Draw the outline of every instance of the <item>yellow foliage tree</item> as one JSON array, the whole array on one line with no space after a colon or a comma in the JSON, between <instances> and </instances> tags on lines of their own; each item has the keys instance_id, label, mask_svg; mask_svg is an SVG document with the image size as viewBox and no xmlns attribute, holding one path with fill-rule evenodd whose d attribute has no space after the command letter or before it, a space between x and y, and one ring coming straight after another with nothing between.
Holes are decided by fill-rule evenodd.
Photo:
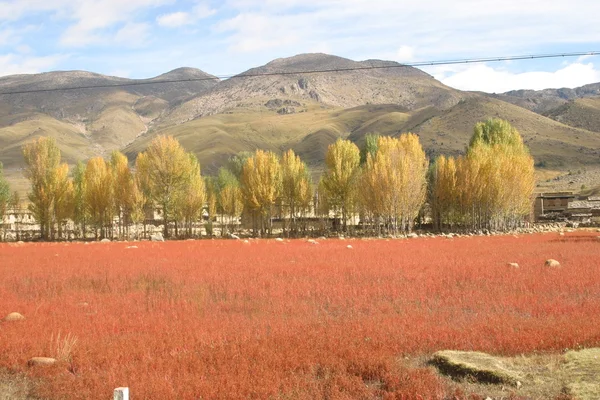
<instances>
[{"instance_id":1,"label":"yellow foliage tree","mask_svg":"<svg viewBox=\"0 0 600 400\"><path fill-rule=\"evenodd\" d=\"M54 190L54 220L58 227L58 238L61 239L63 238L64 227L67 223L69 219L73 219L75 200L75 192L72 180L68 178L69 172L69 165L62 163L56 171Z\"/></svg>"},{"instance_id":2,"label":"yellow foliage tree","mask_svg":"<svg viewBox=\"0 0 600 400\"><path fill-rule=\"evenodd\" d=\"M221 168L219 171L218 182L219 189L218 194L218 203L222 212L222 214L227 215L231 223L231 230L233 230L234 221L242 214L244 203L244 199L242 191L240 187L240 183L232 172L225 168Z\"/></svg>"},{"instance_id":3,"label":"yellow foliage tree","mask_svg":"<svg viewBox=\"0 0 600 400\"><path fill-rule=\"evenodd\" d=\"M135 184L133 175L129 167L127 157L119 151L114 151L111 155L111 167L113 175L113 194L115 210L119 220L119 234L122 238L125 233L125 226L128 226L132 211L133 193Z\"/></svg>"},{"instance_id":4,"label":"yellow foliage tree","mask_svg":"<svg viewBox=\"0 0 600 400\"><path fill-rule=\"evenodd\" d=\"M532 197L535 184L533 160L520 135L507 121L491 119L476 125L466 155L455 160L451 158L439 157L434 166L430 184L430 201L432 205L434 221L439 228L456 223L466 228L505 230L518 226L531 212Z\"/></svg>"},{"instance_id":5,"label":"yellow foliage tree","mask_svg":"<svg viewBox=\"0 0 600 400\"><path fill-rule=\"evenodd\" d=\"M138 154L136 161L136 168L141 188L151 202L162 208L164 228L164 236L169 238L169 223L175 218L178 199L184 197L192 178L194 167L187 152L181 146L177 140L170 136L157 136L150 144L145 152Z\"/></svg>"},{"instance_id":6,"label":"yellow foliage tree","mask_svg":"<svg viewBox=\"0 0 600 400\"><path fill-rule=\"evenodd\" d=\"M342 222L344 231L346 231L347 219L354 211L357 189L356 184L360 161L360 151L356 145L348 140L339 139L334 143L329 145L325 159L326 169L322 179L322 184L323 194L327 199L326 203L332 208L336 214L341 213Z\"/></svg>"},{"instance_id":7,"label":"yellow foliage tree","mask_svg":"<svg viewBox=\"0 0 600 400\"><path fill-rule=\"evenodd\" d=\"M396 234L398 230L410 231L426 197L428 161L416 135L412 134L403 134L400 138L384 137L379 137L375 154L368 153L366 157L366 162L361 175L361 181L363 192L362 196L363 208L367 214L373 216L378 221L382 219L386 226Z\"/></svg>"},{"instance_id":8,"label":"yellow foliage tree","mask_svg":"<svg viewBox=\"0 0 600 400\"><path fill-rule=\"evenodd\" d=\"M187 236L190 237L193 235L193 224L202 217L203 206L206 199L205 181L201 175L201 168L196 156L188 153L189 171L188 183L183 191L179 192L179 195L174 212L184 224Z\"/></svg>"},{"instance_id":9,"label":"yellow foliage tree","mask_svg":"<svg viewBox=\"0 0 600 400\"><path fill-rule=\"evenodd\" d=\"M101 157L95 157L88 160L85 171L85 191L84 195L85 201L91 220L96 227L96 238L99 231L101 237L106 237L112 230L112 224L114 213L114 177L110 165Z\"/></svg>"},{"instance_id":10,"label":"yellow foliage tree","mask_svg":"<svg viewBox=\"0 0 600 400\"><path fill-rule=\"evenodd\" d=\"M302 216L308 211L312 197L312 185L306 164L291 149L284 153L281 160L282 180L282 205L284 214L289 215L291 223L290 229L295 233L297 232L297 218Z\"/></svg>"},{"instance_id":11,"label":"yellow foliage tree","mask_svg":"<svg viewBox=\"0 0 600 400\"><path fill-rule=\"evenodd\" d=\"M272 234L272 223L271 219L273 208L281 193L282 177L280 164L277 156L272 152L266 152L261 150L257 150L254 154L246 160L242 168L241 183L244 196L244 201L248 209L253 213L254 227L254 232L257 233L256 219L254 217L259 216L260 227L261 233L265 233L266 227Z\"/></svg>"},{"instance_id":12,"label":"yellow foliage tree","mask_svg":"<svg viewBox=\"0 0 600 400\"><path fill-rule=\"evenodd\" d=\"M56 210L57 205L62 218L64 202L68 197L63 193L68 190L68 166L61 163L61 154L53 138L41 137L24 145L22 150L26 165L25 176L30 180L31 190L28 196L30 203L29 208L40 225L41 238L45 240L52 239L54 223L57 219ZM56 202L58 197L58 205Z\"/></svg>"}]
</instances>

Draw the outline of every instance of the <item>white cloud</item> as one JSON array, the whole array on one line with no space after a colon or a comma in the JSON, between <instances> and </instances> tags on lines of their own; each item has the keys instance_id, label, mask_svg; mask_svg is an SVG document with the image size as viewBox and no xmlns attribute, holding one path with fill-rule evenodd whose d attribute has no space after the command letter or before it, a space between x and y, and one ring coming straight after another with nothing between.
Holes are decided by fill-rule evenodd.
<instances>
[{"instance_id":1,"label":"white cloud","mask_svg":"<svg viewBox=\"0 0 600 400\"><path fill-rule=\"evenodd\" d=\"M379 0L375 3L371 0L329 0L311 1L289 0L229 0L224 4L234 13L232 17L217 25L217 31L230 33L229 38L231 49L240 51L248 46L235 46L240 40L268 43L283 31L289 36L297 36L303 38L298 47L308 47L324 40L337 43L337 48L348 53L365 53L369 51L373 54L392 53L403 46L418 48L420 57L424 59L449 58L468 56L527 53L543 44L562 44L600 42L600 31L590 15L600 14L600 3L587 0L574 0L567 2L560 0L457 0L452 2L445 0L433 0L426 2L405 2L394 0ZM261 24L260 30L252 26L255 21Z\"/></svg>"},{"instance_id":2,"label":"white cloud","mask_svg":"<svg viewBox=\"0 0 600 400\"><path fill-rule=\"evenodd\" d=\"M57 55L38 57L29 57L11 53L10 54L0 55L0 76L4 76L18 74L29 74L42 72L51 69L57 65L58 63L66 58L64 55Z\"/></svg>"},{"instance_id":3,"label":"white cloud","mask_svg":"<svg viewBox=\"0 0 600 400\"><path fill-rule=\"evenodd\" d=\"M171 28L178 27L191 24L193 21L193 19L189 13L185 12L173 12L175 13L165 14L157 17L157 21L158 25Z\"/></svg>"},{"instance_id":4,"label":"white cloud","mask_svg":"<svg viewBox=\"0 0 600 400\"><path fill-rule=\"evenodd\" d=\"M409 46L403 45L398 50L396 54L395 60L399 62L410 62L415 60L415 50L413 47Z\"/></svg>"},{"instance_id":5,"label":"white cloud","mask_svg":"<svg viewBox=\"0 0 600 400\"><path fill-rule=\"evenodd\" d=\"M216 14L217 10L213 8L208 4L204 2L200 2L194 6L192 10L193 15L198 19L202 19L207 18L215 14Z\"/></svg>"},{"instance_id":6,"label":"white cloud","mask_svg":"<svg viewBox=\"0 0 600 400\"><path fill-rule=\"evenodd\" d=\"M67 29L63 34L61 40L62 44L68 46L84 46L90 44L97 44L107 41L107 29L124 22L126 27L131 24L139 25L141 23L134 23L134 17L136 12L142 9L156 7L170 3L174 0L130 0L126 1L118 0L81 0L77 1L73 1L70 7L72 8L72 15L70 19L77 21ZM137 26L138 34L141 26Z\"/></svg>"},{"instance_id":7,"label":"white cloud","mask_svg":"<svg viewBox=\"0 0 600 400\"><path fill-rule=\"evenodd\" d=\"M123 44L129 46L140 46L145 45L150 35L150 25L146 23L126 23L122 28L118 30L114 37L114 41L119 44Z\"/></svg>"},{"instance_id":8,"label":"white cloud","mask_svg":"<svg viewBox=\"0 0 600 400\"><path fill-rule=\"evenodd\" d=\"M207 18L217 13L217 11L209 6L208 4L201 2L195 5L191 10L191 12L186 12L180 11L158 16L156 20L159 26L171 28L175 28L193 24L202 19Z\"/></svg>"},{"instance_id":9,"label":"white cloud","mask_svg":"<svg viewBox=\"0 0 600 400\"><path fill-rule=\"evenodd\" d=\"M521 89L529 89L538 90L548 88L573 88L594 82L600 82L600 69L596 68L593 63L584 64L576 62L554 72L538 71L515 73L498 68L494 68L485 64L472 65L461 69L453 73L449 72L450 68L445 71L432 72L435 77L447 85L462 90L468 90L483 91L491 93L501 93L512 90Z\"/></svg>"}]
</instances>

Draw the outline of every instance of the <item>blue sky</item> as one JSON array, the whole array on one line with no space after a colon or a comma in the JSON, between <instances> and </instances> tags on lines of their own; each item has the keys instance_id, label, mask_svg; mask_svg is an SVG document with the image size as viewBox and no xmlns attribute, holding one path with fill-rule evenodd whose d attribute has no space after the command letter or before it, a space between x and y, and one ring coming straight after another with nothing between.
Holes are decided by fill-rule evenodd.
<instances>
[{"instance_id":1,"label":"blue sky","mask_svg":"<svg viewBox=\"0 0 600 400\"><path fill-rule=\"evenodd\" d=\"M443 0L418 1L386 0L222 0L0 0L0 75L78 69L133 78L152 77L181 66L195 67L216 75L230 75L263 64L273 59L308 52L324 52L357 60L384 59L407 62L477 57L600 50L600 2L591 0ZM600 56L578 58L432 67L424 69L448 85L463 89L497 92L520 88L573 87L600 81Z\"/></svg>"}]
</instances>

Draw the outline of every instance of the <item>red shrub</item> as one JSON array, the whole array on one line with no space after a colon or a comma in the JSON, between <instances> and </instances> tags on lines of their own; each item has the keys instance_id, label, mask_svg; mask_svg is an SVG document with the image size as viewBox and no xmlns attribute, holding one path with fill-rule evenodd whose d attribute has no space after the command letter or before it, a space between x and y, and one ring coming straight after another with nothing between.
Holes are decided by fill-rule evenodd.
<instances>
[{"instance_id":1,"label":"red shrub","mask_svg":"<svg viewBox=\"0 0 600 400\"><path fill-rule=\"evenodd\" d=\"M17 311L27 316L25 321L0 324L0 366L46 378L39 395L52 398L109 399L115 387L129 386L133 398L211 398L319 398L342 399L371 398L408 399L471 398L451 391L429 368L411 369L403 358L424 356L440 349L476 350L507 355L600 345L600 243L592 235L550 235L390 241L351 241L353 249L346 249L349 241L327 240L316 246L300 241L282 243L273 241L210 241L151 243L136 243L138 249L127 249L125 243L0 245L0 314ZM30 356L56 356L58 333L78 338L70 358L59 368L39 369L25 367ZM546 258L558 259L564 267L557 269L544 268ZM506 262L519 262L520 269L507 268Z\"/></svg>"}]
</instances>

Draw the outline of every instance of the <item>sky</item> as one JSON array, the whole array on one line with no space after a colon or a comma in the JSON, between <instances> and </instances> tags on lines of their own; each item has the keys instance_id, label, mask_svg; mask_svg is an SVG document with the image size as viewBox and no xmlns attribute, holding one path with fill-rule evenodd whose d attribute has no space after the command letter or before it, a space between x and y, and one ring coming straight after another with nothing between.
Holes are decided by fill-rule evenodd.
<instances>
[{"instance_id":1,"label":"sky","mask_svg":"<svg viewBox=\"0 0 600 400\"><path fill-rule=\"evenodd\" d=\"M408 63L412 62L536 54L600 51L600 1L590 0L318 0L0 0L0 75L43 72L57 70L83 70L130 78L149 78L179 67L193 67L218 76L236 74L276 59L303 53L322 52L356 60L381 59ZM459 89L501 92L516 89L533 89L575 87L600 81L600 56L429 67L424 70L448 85Z\"/></svg>"}]
</instances>

